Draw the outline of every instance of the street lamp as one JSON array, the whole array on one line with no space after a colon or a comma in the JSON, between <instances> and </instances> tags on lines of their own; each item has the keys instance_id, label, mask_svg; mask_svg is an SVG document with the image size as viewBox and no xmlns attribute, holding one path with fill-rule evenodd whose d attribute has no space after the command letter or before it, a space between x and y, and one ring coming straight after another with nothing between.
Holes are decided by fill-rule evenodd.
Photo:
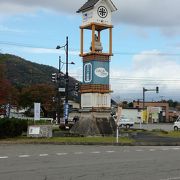
<instances>
[{"instance_id":1,"label":"street lamp","mask_svg":"<svg viewBox=\"0 0 180 180\"><path fill-rule=\"evenodd\" d=\"M69 110L68 99L68 93L69 81L68 68L68 64L76 64L73 62L69 63L68 60L69 56L68 58L68 37L66 37L66 44L63 46L59 46L59 45L55 48L58 49L64 48L66 53L66 61L65 63L63 62L59 59L59 67L62 68L60 67L62 62L64 64L66 65L66 69L65 80L66 80L65 85L65 99L64 110L65 126L68 124L68 114Z\"/></svg>"}]
</instances>

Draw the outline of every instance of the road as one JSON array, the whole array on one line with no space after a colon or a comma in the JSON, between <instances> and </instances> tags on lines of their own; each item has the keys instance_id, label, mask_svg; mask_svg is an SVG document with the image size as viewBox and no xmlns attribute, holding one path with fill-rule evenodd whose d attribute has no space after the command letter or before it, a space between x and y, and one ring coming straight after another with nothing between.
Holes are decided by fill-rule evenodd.
<instances>
[{"instance_id":1,"label":"road","mask_svg":"<svg viewBox=\"0 0 180 180\"><path fill-rule=\"evenodd\" d=\"M0 145L0 179L5 180L137 180L169 180L180 179L180 147L132 147L110 146L83 146L45 145Z\"/></svg>"}]
</instances>

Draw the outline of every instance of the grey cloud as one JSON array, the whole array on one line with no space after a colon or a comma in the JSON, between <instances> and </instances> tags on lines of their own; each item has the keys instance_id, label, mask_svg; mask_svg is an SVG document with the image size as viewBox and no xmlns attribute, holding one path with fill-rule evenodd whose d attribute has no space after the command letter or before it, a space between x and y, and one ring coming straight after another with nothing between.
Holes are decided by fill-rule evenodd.
<instances>
[{"instance_id":1,"label":"grey cloud","mask_svg":"<svg viewBox=\"0 0 180 180\"><path fill-rule=\"evenodd\" d=\"M128 0L121 0L116 3L119 7L119 12L115 15L116 20L127 24L142 26L163 27L175 26L179 26L180 24L180 13L179 9L180 5L180 1L178 0Z\"/></svg>"},{"instance_id":2,"label":"grey cloud","mask_svg":"<svg viewBox=\"0 0 180 180\"><path fill-rule=\"evenodd\" d=\"M175 27L180 26L180 13L179 9L180 5L180 1L178 0L122 0L113 0L114 4L117 6L118 10L114 15L114 19L116 23L121 23L138 26L163 27ZM23 12L24 12L23 8L36 9L40 8L45 9L68 13L72 15L76 14L76 10L82 6L87 0L30 0L0 0L1 5L5 4L9 6L21 7ZM4 12L2 8L4 6L0 6L0 12ZM19 8L16 13L21 12Z\"/></svg>"}]
</instances>

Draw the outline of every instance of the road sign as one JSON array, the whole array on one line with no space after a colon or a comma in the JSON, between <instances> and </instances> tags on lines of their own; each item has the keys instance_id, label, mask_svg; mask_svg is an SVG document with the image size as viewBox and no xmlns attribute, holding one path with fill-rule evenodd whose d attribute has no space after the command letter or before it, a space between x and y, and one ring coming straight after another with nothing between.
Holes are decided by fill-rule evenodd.
<instances>
[{"instance_id":1,"label":"road sign","mask_svg":"<svg viewBox=\"0 0 180 180\"><path fill-rule=\"evenodd\" d=\"M59 92L65 92L65 88L59 88Z\"/></svg>"}]
</instances>

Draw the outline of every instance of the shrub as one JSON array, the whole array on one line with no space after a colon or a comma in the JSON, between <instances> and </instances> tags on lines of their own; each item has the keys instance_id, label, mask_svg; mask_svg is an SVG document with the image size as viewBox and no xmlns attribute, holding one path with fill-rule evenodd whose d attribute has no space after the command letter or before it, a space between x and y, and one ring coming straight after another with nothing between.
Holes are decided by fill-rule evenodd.
<instances>
[{"instance_id":1,"label":"shrub","mask_svg":"<svg viewBox=\"0 0 180 180\"><path fill-rule=\"evenodd\" d=\"M0 119L0 138L9 138L16 137L22 135L22 133L27 131L27 122L26 120L22 120L13 118L9 119L7 118L3 118L5 119Z\"/></svg>"}]
</instances>

